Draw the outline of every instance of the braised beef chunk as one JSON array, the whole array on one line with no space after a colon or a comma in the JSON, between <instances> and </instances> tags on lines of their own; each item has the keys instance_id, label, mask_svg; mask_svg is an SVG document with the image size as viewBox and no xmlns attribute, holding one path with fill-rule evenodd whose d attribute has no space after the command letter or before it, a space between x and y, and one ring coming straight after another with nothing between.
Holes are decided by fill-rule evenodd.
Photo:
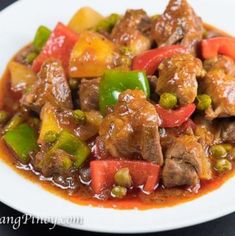
<instances>
[{"instance_id":1,"label":"braised beef chunk","mask_svg":"<svg viewBox=\"0 0 235 236\"><path fill-rule=\"evenodd\" d=\"M162 165L163 163L163 158L158 130L158 116L153 105L147 101L144 93L139 90L127 90L119 95L119 99L118 104L114 107L114 111L105 117L101 125L99 133L102 140L103 140L105 149L114 157L131 157L135 153L142 154L143 159Z\"/></svg>"},{"instance_id":2,"label":"braised beef chunk","mask_svg":"<svg viewBox=\"0 0 235 236\"><path fill-rule=\"evenodd\" d=\"M163 46L175 44L179 43L184 46L188 48L190 52L195 52L196 46L198 42L202 39L203 33L203 27L202 20L196 15L194 11L191 7L186 0L170 0L170 1L165 11L161 16L156 18L152 26L152 36L156 42L158 46Z\"/></svg>"},{"instance_id":3,"label":"braised beef chunk","mask_svg":"<svg viewBox=\"0 0 235 236\"><path fill-rule=\"evenodd\" d=\"M162 174L163 182L166 187L170 187L188 185L195 185L199 183L200 178L205 178L206 176L209 178L211 170L210 169L209 162L205 160L205 155L202 148L201 144L199 144L194 136L183 135L185 136L178 137L171 145L167 150L165 155L166 159Z\"/></svg>"},{"instance_id":4,"label":"braised beef chunk","mask_svg":"<svg viewBox=\"0 0 235 236\"><path fill-rule=\"evenodd\" d=\"M205 93L211 96L213 103L213 108L207 109L206 113L206 117L211 120L217 117L227 117L235 115L235 95L234 97L235 91L235 64L233 60L227 57L223 56L218 56L217 58L205 61L204 64L208 72L203 80L201 80L200 89Z\"/></svg>"},{"instance_id":5,"label":"braised beef chunk","mask_svg":"<svg viewBox=\"0 0 235 236\"><path fill-rule=\"evenodd\" d=\"M234 122L229 121L225 121L222 126L221 135L221 137L223 142L227 142L233 144L235 144L235 122L233 121Z\"/></svg>"},{"instance_id":6,"label":"braised beef chunk","mask_svg":"<svg viewBox=\"0 0 235 236\"><path fill-rule=\"evenodd\" d=\"M80 106L83 111L98 110L99 110L99 88L100 78L97 78L93 79L82 79L79 88L78 96L79 95Z\"/></svg>"},{"instance_id":7,"label":"braised beef chunk","mask_svg":"<svg viewBox=\"0 0 235 236\"><path fill-rule=\"evenodd\" d=\"M225 73L231 76L235 77L235 64L233 59L229 57L221 55L218 55L218 56L211 59L205 60L203 65L206 71L208 71L216 69L223 69Z\"/></svg>"},{"instance_id":8,"label":"braised beef chunk","mask_svg":"<svg viewBox=\"0 0 235 236\"><path fill-rule=\"evenodd\" d=\"M194 102L197 95L198 84L196 78L204 75L204 72L201 61L197 58L194 57L190 54L176 54L170 58L165 60L160 64L159 69L159 77L157 81L156 91L159 95L165 92L169 92L175 94L178 98L180 104L188 104Z\"/></svg>"},{"instance_id":9,"label":"braised beef chunk","mask_svg":"<svg viewBox=\"0 0 235 236\"><path fill-rule=\"evenodd\" d=\"M165 166L163 170L163 182L165 186L166 187L170 188L171 187L181 186L188 185L188 186L195 185L199 183L199 178L197 173L195 169L191 164L186 162L182 159L167 159L165 163Z\"/></svg>"},{"instance_id":10,"label":"braised beef chunk","mask_svg":"<svg viewBox=\"0 0 235 236\"><path fill-rule=\"evenodd\" d=\"M134 54L138 54L150 48L151 44L151 41L149 37L148 38L148 33L150 30L151 25L151 21L144 10L128 10L120 21L121 22L117 23L112 32L111 36L114 42L118 44L123 46L130 47L132 50Z\"/></svg>"},{"instance_id":11,"label":"braised beef chunk","mask_svg":"<svg viewBox=\"0 0 235 236\"><path fill-rule=\"evenodd\" d=\"M64 70L60 62L56 60L48 59L42 66L40 71L38 75L38 79L29 91L29 92L24 95L21 100L21 104L37 112L40 112L41 108L47 101L54 105L59 106L57 107L72 109L73 105L72 104L71 92L66 78Z\"/></svg>"}]
</instances>

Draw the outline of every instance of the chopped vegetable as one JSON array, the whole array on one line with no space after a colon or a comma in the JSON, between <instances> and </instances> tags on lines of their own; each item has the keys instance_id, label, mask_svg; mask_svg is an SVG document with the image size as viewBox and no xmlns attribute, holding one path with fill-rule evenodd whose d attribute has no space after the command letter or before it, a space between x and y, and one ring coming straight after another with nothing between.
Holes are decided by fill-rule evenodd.
<instances>
[{"instance_id":1,"label":"chopped vegetable","mask_svg":"<svg viewBox=\"0 0 235 236\"><path fill-rule=\"evenodd\" d=\"M116 173L114 177L115 181L116 184L123 187L130 187L132 183L132 179L128 168L121 168L123 169L119 169Z\"/></svg>"},{"instance_id":2,"label":"chopped vegetable","mask_svg":"<svg viewBox=\"0 0 235 236\"><path fill-rule=\"evenodd\" d=\"M36 140L36 136L34 131L28 124L24 123L8 131L4 134L3 138L8 146L8 147L12 149L21 162L25 163L25 164L29 162L30 158L29 154L34 151L38 148Z\"/></svg>"},{"instance_id":3,"label":"chopped vegetable","mask_svg":"<svg viewBox=\"0 0 235 236\"><path fill-rule=\"evenodd\" d=\"M149 50L144 52L141 54L134 57L132 65L133 70L143 70L145 71L147 75L153 75L154 73L157 69L160 64L163 60L172 56L175 54L182 53L186 53L187 51L188 50L184 47L179 45L170 45L172 46L167 46Z\"/></svg>"},{"instance_id":4,"label":"chopped vegetable","mask_svg":"<svg viewBox=\"0 0 235 236\"><path fill-rule=\"evenodd\" d=\"M11 61L8 66L11 77L11 89L14 91L19 91L24 90L34 84L37 78L36 79L36 74L28 67L24 65L14 61Z\"/></svg>"},{"instance_id":5,"label":"chopped vegetable","mask_svg":"<svg viewBox=\"0 0 235 236\"><path fill-rule=\"evenodd\" d=\"M125 72L113 70L107 70L102 78L100 83L99 102L100 110L102 114L104 114L108 106L114 105L117 103L119 94L124 91L128 89L138 89L144 91L148 98L150 94L150 90L148 81L146 76L144 72L135 71L131 71Z\"/></svg>"},{"instance_id":6,"label":"chopped vegetable","mask_svg":"<svg viewBox=\"0 0 235 236\"><path fill-rule=\"evenodd\" d=\"M127 192L127 189L125 187L119 186L115 186L112 188L111 195L112 197L117 198L124 198L122 197L126 196Z\"/></svg>"},{"instance_id":7,"label":"chopped vegetable","mask_svg":"<svg viewBox=\"0 0 235 236\"><path fill-rule=\"evenodd\" d=\"M197 105L197 109L202 111L205 110L211 106L212 102L211 97L209 95L205 94L200 94L202 95L198 95L197 98L198 102Z\"/></svg>"},{"instance_id":8,"label":"chopped vegetable","mask_svg":"<svg viewBox=\"0 0 235 236\"><path fill-rule=\"evenodd\" d=\"M51 58L57 59L61 61L65 70L67 71L68 69L69 60L70 54L74 46L78 39L78 35L67 27L61 23L58 23L56 27L47 41L40 54L39 55L33 62L32 68L34 72L39 72L41 66L46 59Z\"/></svg>"},{"instance_id":9,"label":"chopped vegetable","mask_svg":"<svg viewBox=\"0 0 235 236\"><path fill-rule=\"evenodd\" d=\"M59 136L56 143L54 145L51 150L52 151L56 151L54 150L60 149L75 157L75 163L74 163L76 167L80 167L84 162L87 158L89 156L90 152L89 148L86 143L82 141L77 137L71 133L66 131L62 131Z\"/></svg>"},{"instance_id":10,"label":"chopped vegetable","mask_svg":"<svg viewBox=\"0 0 235 236\"><path fill-rule=\"evenodd\" d=\"M86 117L85 113L81 110L77 109L78 110L73 111L73 116L76 122L79 123L85 123L86 121Z\"/></svg>"},{"instance_id":11,"label":"chopped vegetable","mask_svg":"<svg viewBox=\"0 0 235 236\"><path fill-rule=\"evenodd\" d=\"M96 11L89 7L82 7L77 11L70 21L68 25L68 27L75 31L75 32L79 33L85 30L92 29L90 28L96 27L97 23L101 21L103 18L103 16L101 15Z\"/></svg>"},{"instance_id":12,"label":"chopped vegetable","mask_svg":"<svg viewBox=\"0 0 235 236\"><path fill-rule=\"evenodd\" d=\"M156 108L157 112L161 120L160 128L161 127L166 128L177 127L181 125L189 119L190 117L194 112L196 107L195 104L189 104L178 108L174 110L167 110L163 108L159 105L157 103Z\"/></svg>"},{"instance_id":13,"label":"chopped vegetable","mask_svg":"<svg viewBox=\"0 0 235 236\"><path fill-rule=\"evenodd\" d=\"M222 173L228 171L232 169L232 166L231 162L226 159L220 159L218 160L217 160L215 165L215 169L217 172Z\"/></svg>"},{"instance_id":14,"label":"chopped vegetable","mask_svg":"<svg viewBox=\"0 0 235 236\"><path fill-rule=\"evenodd\" d=\"M160 100L159 102L160 106L166 109L170 109L174 108L177 104L177 98L174 94L168 93L164 93L160 96Z\"/></svg>"},{"instance_id":15,"label":"chopped vegetable","mask_svg":"<svg viewBox=\"0 0 235 236\"><path fill-rule=\"evenodd\" d=\"M132 177L133 186L138 187L144 185L143 189L148 192L152 192L156 186L159 180L160 166L152 163L140 161L114 160L98 160L94 161L90 161L90 165L93 191L97 194L101 193L104 190L111 187L115 183L114 176L118 170L124 168L128 168Z\"/></svg>"},{"instance_id":16,"label":"chopped vegetable","mask_svg":"<svg viewBox=\"0 0 235 236\"><path fill-rule=\"evenodd\" d=\"M222 158L226 156L227 154L227 152L224 146L223 145L219 145L219 144L217 145L213 145L210 149L211 154L215 157L218 158Z\"/></svg>"},{"instance_id":17,"label":"chopped vegetable","mask_svg":"<svg viewBox=\"0 0 235 236\"><path fill-rule=\"evenodd\" d=\"M20 113L18 113L14 115L4 128L4 133L9 131L15 128L20 124L23 123L24 119L23 115Z\"/></svg>"},{"instance_id":18,"label":"chopped vegetable","mask_svg":"<svg viewBox=\"0 0 235 236\"><path fill-rule=\"evenodd\" d=\"M56 107L55 107L49 103L46 103L44 106L42 111L41 112L41 118L42 122L41 125L40 134L38 139L38 143L42 144L44 142L45 138L45 136L48 131L56 133L60 133L62 130L62 128L60 124L56 115Z\"/></svg>"},{"instance_id":19,"label":"chopped vegetable","mask_svg":"<svg viewBox=\"0 0 235 236\"><path fill-rule=\"evenodd\" d=\"M3 124L8 120L9 116L8 112L4 111L0 111L0 124Z\"/></svg>"},{"instance_id":20,"label":"chopped vegetable","mask_svg":"<svg viewBox=\"0 0 235 236\"><path fill-rule=\"evenodd\" d=\"M49 38L51 34L51 30L44 26L41 26L38 28L33 41L33 46L35 50L37 53L41 52L42 49L46 43Z\"/></svg>"},{"instance_id":21,"label":"chopped vegetable","mask_svg":"<svg viewBox=\"0 0 235 236\"><path fill-rule=\"evenodd\" d=\"M53 131L47 131L44 136L44 141L47 143L54 143L58 138L58 133L57 133Z\"/></svg>"},{"instance_id":22,"label":"chopped vegetable","mask_svg":"<svg viewBox=\"0 0 235 236\"><path fill-rule=\"evenodd\" d=\"M70 58L69 69L69 73L70 77L74 78L91 77L95 77L102 76L105 70L113 66L115 60L119 55L115 44L100 34L93 32L88 31L80 32L80 36L78 41L74 47L71 54Z\"/></svg>"},{"instance_id":23,"label":"chopped vegetable","mask_svg":"<svg viewBox=\"0 0 235 236\"><path fill-rule=\"evenodd\" d=\"M206 39L202 40L201 47L203 59L209 59L215 57L219 54L222 54L230 57L235 60L235 39L231 37L213 37L215 38Z\"/></svg>"},{"instance_id":24,"label":"chopped vegetable","mask_svg":"<svg viewBox=\"0 0 235 236\"><path fill-rule=\"evenodd\" d=\"M105 31L110 33L115 25L118 21L120 19L120 15L114 13L109 16L101 20L98 24L95 29L97 29L95 30L99 32L103 32Z\"/></svg>"}]
</instances>

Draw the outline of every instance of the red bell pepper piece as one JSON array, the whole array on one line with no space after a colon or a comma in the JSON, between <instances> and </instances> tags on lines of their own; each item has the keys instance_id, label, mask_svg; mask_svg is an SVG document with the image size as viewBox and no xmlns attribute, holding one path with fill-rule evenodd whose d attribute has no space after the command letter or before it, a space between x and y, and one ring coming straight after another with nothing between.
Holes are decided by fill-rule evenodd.
<instances>
[{"instance_id":1,"label":"red bell pepper piece","mask_svg":"<svg viewBox=\"0 0 235 236\"><path fill-rule=\"evenodd\" d=\"M181 125L188 120L195 110L196 108L195 104L192 103L181 107L174 110L171 109L169 110L163 108L158 104L156 105L156 109L159 116L162 122L161 121L160 127L167 128L177 127Z\"/></svg>"},{"instance_id":2,"label":"red bell pepper piece","mask_svg":"<svg viewBox=\"0 0 235 236\"><path fill-rule=\"evenodd\" d=\"M97 194L101 193L104 190L113 186L114 182L114 176L118 170L125 167L129 168L130 174L132 178L133 184L136 187L140 186L144 186L144 191L148 192L152 192L156 186L159 180L160 170L160 166L152 163L141 161L117 160L94 160L96 161L91 161L90 166L92 183L92 187L93 191Z\"/></svg>"},{"instance_id":3,"label":"red bell pepper piece","mask_svg":"<svg viewBox=\"0 0 235 236\"><path fill-rule=\"evenodd\" d=\"M203 58L206 59L212 58L217 56L218 54L222 54L230 57L235 60L235 39L231 37L216 37L214 38L213 38L202 40L201 46L202 54Z\"/></svg>"},{"instance_id":4,"label":"red bell pepper piece","mask_svg":"<svg viewBox=\"0 0 235 236\"><path fill-rule=\"evenodd\" d=\"M69 59L71 51L73 48L78 39L78 34L77 34L67 27L61 23L58 23L44 47L41 52L34 61L32 67L33 71L37 73L40 70L41 66L46 59L51 58L57 59L61 61L66 71L68 70Z\"/></svg>"},{"instance_id":5,"label":"red bell pepper piece","mask_svg":"<svg viewBox=\"0 0 235 236\"><path fill-rule=\"evenodd\" d=\"M187 51L188 50L184 47L179 45L169 45L171 46L167 46L154 49L146 51L141 54L134 57L132 65L132 69L135 70L143 70L145 71L147 75L153 75L154 73L157 69L159 65L163 60L172 56L175 54L182 53L186 53Z\"/></svg>"}]
</instances>

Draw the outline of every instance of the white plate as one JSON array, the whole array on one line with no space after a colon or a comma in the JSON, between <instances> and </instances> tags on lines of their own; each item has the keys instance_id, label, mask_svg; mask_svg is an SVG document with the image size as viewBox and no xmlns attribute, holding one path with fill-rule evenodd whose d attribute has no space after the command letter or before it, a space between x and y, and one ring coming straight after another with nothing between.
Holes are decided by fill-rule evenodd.
<instances>
[{"instance_id":1,"label":"white plate","mask_svg":"<svg viewBox=\"0 0 235 236\"><path fill-rule=\"evenodd\" d=\"M69 227L91 231L132 233L137 232L150 232L168 230L192 225L208 221L232 212L235 210L235 178L231 179L219 189L193 201L179 205L174 207L142 211L134 210L120 210L96 208L85 206L79 206L56 196L46 191L38 186L20 176L0 161L0 200L4 203L22 212L46 218L50 217L61 218L72 216L81 216L84 220L84 225L74 224L68 224ZM38 26L43 24L53 28L58 21L67 22L77 9L83 6L88 5L104 14L115 12L124 12L126 8L143 8L151 14L161 13L168 2L164 0L147 0L123 1L111 0L107 1L99 0L94 1L90 0L85 1L79 0L21 0L0 13L0 73L2 73L7 62L20 48L32 40L35 31ZM207 22L211 23L228 32L235 34L234 18L235 1L231 0L218 1L206 0L192 0L190 2L193 6L198 14Z\"/></svg>"}]
</instances>

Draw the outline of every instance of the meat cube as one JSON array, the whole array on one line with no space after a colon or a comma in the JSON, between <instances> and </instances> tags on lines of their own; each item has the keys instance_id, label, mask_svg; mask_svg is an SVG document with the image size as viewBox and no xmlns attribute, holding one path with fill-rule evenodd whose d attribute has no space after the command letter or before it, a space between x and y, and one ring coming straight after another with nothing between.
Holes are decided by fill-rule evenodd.
<instances>
[{"instance_id":1,"label":"meat cube","mask_svg":"<svg viewBox=\"0 0 235 236\"><path fill-rule=\"evenodd\" d=\"M152 31L152 36L156 42L159 47L162 46L170 45L179 43L184 46L188 48L190 52L195 52L197 43L202 39L203 33L203 26L201 18L199 18L191 7L186 0L170 0L170 1L164 13L159 17L157 17L153 23L151 33Z\"/></svg>"},{"instance_id":2,"label":"meat cube","mask_svg":"<svg viewBox=\"0 0 235 236\"><path fill-rule=\"evenodd\" d=\"M114 157L124 157L126 158L131 157L135 154L140 154L143 159L161 165L163 164L163 159L158 128L159 117L154 106L146 100L145 94L139 90L127 90L119 95L119 99L118 104L114 107L114 111L106 116L103 121L100 128L99 134L104 144L106 151Z\"/></svg>"},{"instance_id":3,"label":"meat cube","mask_svg":"<svg viewBox=\"0 0 235 236\"><path fill-rule=\"evenodd\" d=\"M235 77L235 64L233 59L229 57L223 55L219 55L216 57L211 59L205 60L203 65L206 71L209 71L213 69L222 69L226 72L225 73L231 76Z\"/></svg>"},{"instance_id":4,"label":"meat cube","mask_svg":"<svg viewBox=\"0 0 235 236\"><path fill-rule=\"evenodd\" d=\"M162 174L163 182L166 187L171 187L189 185L189 186L199 184L200 178L204 178L209 179L211 176L211 170L209 161L206 158L202 148L201 144L199 144L194 136L183 135L175 140L167 150L165 155L166 159Z\"/></svg>"},{"instance_id":5,"label":"meat cube","mask_svg":"<svg viewBox=\"0 0 235 236\"><path fill-rule=\"evenodd\" d=\"M161 94L167 92L175 94L178 98L181 105L189 104L195 101L197 95L197 91L198 87L197 78L203 76L205 72L204 72L201 61L190 54L177 54L167 59L162 62L159 67L159 78L157 81L156 93Z\"/></svg>"},{"instance_id":6,"label":"meat cube","mask_svg":"<svg viewBox=\"0 0 235 236\"><path fill-rule=\"evenodd\" d=\"M150 48L151 44L151 41L147 34L151 27L151 21L150 19L147 15L145 11L141 10L128 10L120 21L116 25L113 30L111 36L114 42L120 45L129 47L131 48L134 54L138 54Z\"/></svg>"},{"instance_id":7,"label":"meat cube","mask_svg":"<svg viewBox=\"0 0 235 236\"><path fill-rule=\"evenodd\" d=\"M218 56L217 58L204 61L204 65L208 72L205 77L200 83L200 88L202 92L207 94L212 97L213 104L213 108L206 109L206 119L212 120L218 117L227 117L235 115L235 64L233 60L227 57L223 56Z\"/></svg>"},{"instance_id":8,"label":"meat cube","mask_svg":"<svg viewBox=\"0 0 235 236\"><path fill-rule=\"evenodd\" d=\"M53 105L57 106L61 108L65 108L72 109L73 105L72 104L71 92L66 78L64 70L60 62L56 60L50 59L45 62L42 66L40 71L38 75L38 79L37 80L28 93L27 93L22 97L21 102L22 105L31 109L39 113L42 107L46 102L50 102Z\"/></svg>"},{"instance_id":9,"label":"meat cube","mask_svg":"<svg viewBox=\"0 0 235 236\"><path fill-rule=\"evenodd\" d=\"M100 78L97 78L93 79L82 79L80 85L78 95L79 93L79 99L81 108L83 111L98 110L99 110L99 88Z\"/></svg>"}]
</instances>

